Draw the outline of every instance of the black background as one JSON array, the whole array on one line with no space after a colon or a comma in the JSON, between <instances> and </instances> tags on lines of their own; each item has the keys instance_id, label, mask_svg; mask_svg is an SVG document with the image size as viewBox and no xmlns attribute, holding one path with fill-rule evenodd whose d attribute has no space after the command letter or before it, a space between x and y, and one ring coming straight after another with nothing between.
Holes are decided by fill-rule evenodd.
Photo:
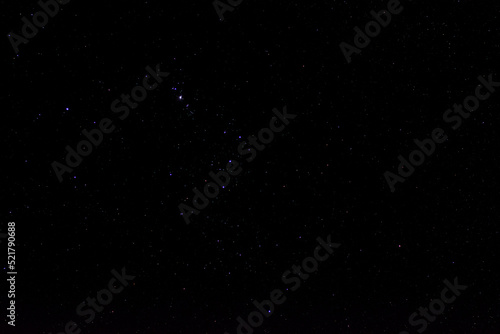
<instances>
[{"instance_id":1,"label":"black background","mask_svg":"<svg viewBox=\"0 0 500 334\"><path fill-rule=\"evenodd\" d=\"M441 119L444 111L474 92L478 76L491 74L499 82L499 3L483 1L402 2L404 10L348 65L338 44L353 44L354 26L363 27L371 19L369 11L386 9L386 1L245 1L221 22L210 1L69 2L16 55L6 35L11 31L20 34L21 18L40 10L35 0L1 2L1 31L5 32L1 51L2 163L1 231L6 233L8 220L16 222L17 314L16 328L7 325L7 284L1 284L2 333L59 333L70 319L80 324L83 333L236 333L236 318L255 310L251 300L265 300L274 288L284 289L282 273L312 254L318 236L343 244L296 292L287 291L287 301L254 333L417 333L408 323L409 315L441 294L445 279L469 286L427 329L426 333L500 333L498 249L499 92L494 93L455 131ZM238 143L268 125L273 109L285 107L297 116L232 182L187 226L177 209L180 202L191 204L193 186L202 189L209 172L224 168L229 159L243 160L237 153ZM66 144L74 147L83 137L80 131L91 128L106 116L118 127L60 184L50 166L53 161L64 162ZM392 194L382 174L388 170L396 173L399 153L406 157L416 148L412 140L428 138L435 127L442 127L449 138ZM75 306L107 286L112 270L124 268L136 278L88 325L75 312ZM142 82L146 66L157 66L171 74L122 122L110 111L110 103ZM6 267L7 245L4 239L1 247Z\"/></svg>"}]
</instances>

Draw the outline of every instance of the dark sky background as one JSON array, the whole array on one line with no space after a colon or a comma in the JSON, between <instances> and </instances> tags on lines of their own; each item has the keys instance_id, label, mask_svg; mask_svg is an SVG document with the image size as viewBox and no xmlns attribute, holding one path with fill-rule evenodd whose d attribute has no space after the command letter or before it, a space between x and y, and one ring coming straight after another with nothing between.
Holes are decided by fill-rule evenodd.
<instances>
[{"instance_id":1,"label":"dark sky background","mask_svg":"<svg viewBox=\"0 0 500 334\"><path fill-rule=\"evenodd\" d=\"M3 275L0 294L1 318L0 333L60 333L70 319L79 324L83 334L236 333L238 315L245 318L255 309L251 301L268 299L271 290L290 288L281 281L281 274L313 253L318 236L342 244L296 292L286 291L287 300L253 333L275 334L340 334L418 333L408 322L408 316L440 295L445 279L469 286L424 332L441 334L500 333L499 240L499 135L500 88L455 131L441 119L444 111L474 92L480 74L500 81L500 52L499 3L491 1L401 1L404 10L348 64L338 46L342 42L353 44L354 26L363 27L371 19L369 11L387 9L387 1L244 1L221 22L211 1L172 1L86 2L71 0L16 54L6 35L11 32L20 34L23 16L29 17L40 9L35 0L1 1L0 27L4 34L1 50L2 161L0 231L6 234L8 221L16 222L16 328L7 325L7 240L0 243ZM217 172L231 160L240 160L243 171L186 226L177 206L184 202L190 206L194 187L203 188L210 171ZM383 175L387 171L396 172L399 153L406 158L416 147L412 140L428 138L435 127L443 128L449 138L392 194ZM60 183L50 165L54 161L64 162L66 144L74 148L84 138L80 131L93 128L107 116L117 128ZM123 269L136 278L88 325L75 311L76 306L108 285L112 269ZM143 82L146 66L157 67L171 74L123 121L110 109L111 102ZM248 164L237 152L238 144L268 125L274 108L298 115Z\"/></svg>"}]
</instances>

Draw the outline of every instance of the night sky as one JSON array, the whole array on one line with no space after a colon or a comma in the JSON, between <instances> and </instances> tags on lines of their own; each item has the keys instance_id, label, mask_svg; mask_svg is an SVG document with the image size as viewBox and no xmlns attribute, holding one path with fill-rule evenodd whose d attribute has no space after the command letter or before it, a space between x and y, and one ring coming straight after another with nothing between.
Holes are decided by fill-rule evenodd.
<instances>
[{"instance_id":1,"label":"night sky","mask_svg":"<svg viewBox=\"0 0 500 334\"><path fill-rule=\"evenodd\" d=\"M3 277L0 285L1 333L150 334L182 333L189 334L334 334L500 334L499 206L500 128L500 3L491 1L400 1L397 13L364 48L355 46L355 26L366 35L365 25L375 19L370 13L391 9L387 1L286 1L220 0L225 10L221 21L212 0L89 2L73 0L61 5L36 35L13 47L12 33L22 39L23 16L29 23L41 8L35 0L2 1L0 26L4 36L1 51L2 161L1 170L0 243ZM433 129L440 128L446 136L404 182L396 182L393 192L385 176L389 172L401 179L400 155L407 161L419 142L432 138ZM229 162L241 170L199 211L193 203L195 187L205 197L204 186L214 181L210 173L224 175ZM8 222L15 222L15 328L8 317ZM95 129L91 153L83 147L81 161L68 165L66 146L72 150ZM487 95L472 112L460 115L452 109L477 91ZM270 299L276 289L287 299L263 316L254 304ZM255 328L238 330L239 316L245 323L254 310L263 321ZM117 291L107 305L84 304L110 290ZM358 49L348 62L341 49L341 42ZM439 302L446 307L436 315L416 315L420 308L439 310ZM302 267L305 260L317 270L294 273L294 266ZM449 108L461 126L443 117ZM444 281L465 287L455 294ZM53 165L66 169L59 179ZM79 327L64 331L71 320ZM129 96L140 96L148 92L139 103ZM454 302L440 302L455 295Z\"/></svg>"}]
</instances>

